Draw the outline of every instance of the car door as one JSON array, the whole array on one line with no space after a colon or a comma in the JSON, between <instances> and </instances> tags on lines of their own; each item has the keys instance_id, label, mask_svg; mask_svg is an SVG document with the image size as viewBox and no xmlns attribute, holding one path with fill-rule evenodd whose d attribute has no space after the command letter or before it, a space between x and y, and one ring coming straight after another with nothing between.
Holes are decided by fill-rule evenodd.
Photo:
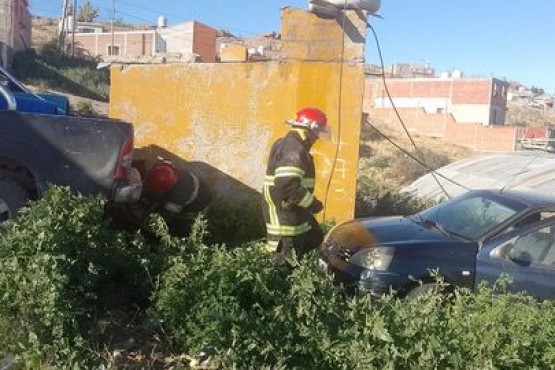
<instances>
[{"instance_id":1,"label":"car door","mask_svg":"<svg viewBox=\"0 0 555 370\"><path fill-rule=\"evenodd\" d=\"M510 292L524 292L541 299L555 298L555 220L551 218L536 224L511 233L501 240L484 245L477 255L476 274L475 284L485 281L494 284L502 274L508 275L512 281L506 289Z\"/></svg>"}]
</instances>

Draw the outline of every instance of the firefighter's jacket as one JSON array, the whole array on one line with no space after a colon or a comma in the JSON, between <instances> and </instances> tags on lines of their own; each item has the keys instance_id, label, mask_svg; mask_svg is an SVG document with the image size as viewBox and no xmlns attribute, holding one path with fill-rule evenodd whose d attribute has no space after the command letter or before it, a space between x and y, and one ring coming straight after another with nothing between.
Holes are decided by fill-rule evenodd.
<instances>
[{"instance_id":1,"label":"firefighter's jacket","mask_svg":"<svg viewBox=\"0 0 555 370\"><path fill-rule=\"evenodd\" d=\"M313 158L309 151L310 147L302 138L302 130L291 129L288 134L274 143L270 152L264 184L263 193L265 202L263 207L268 235L279 236L295 236L305 233L311 229L309 220L314 217L310 211L315 199L313 193L315 185L315 168Z\"/></svg>"}]
</instances>

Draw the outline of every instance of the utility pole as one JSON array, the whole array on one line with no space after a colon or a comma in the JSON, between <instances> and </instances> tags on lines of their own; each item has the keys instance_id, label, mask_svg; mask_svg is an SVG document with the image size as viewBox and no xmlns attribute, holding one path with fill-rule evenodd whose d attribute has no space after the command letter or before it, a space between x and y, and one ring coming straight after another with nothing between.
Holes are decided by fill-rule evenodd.
<instances>
[{"instance_id":1,"label":"utility pole","mask_svg":"<svg viewBox=\"0 0 555 370\"><path fill-rule=\"evenodd\" d=\"M67 1L69 0L65 0L63 1L62 14L61 23L59 33L58 46L60 50L63 50L63 47L65 43L66 27L66 21L67 5L68 7Z\"/></svg>"},{"instance_id":2,"label":"utility pole","mask_svg":"<svg viewBox=\"0 0 555 370\"><path fill-rule=\"evenodd\" d=\"M75 55L75 36L77 20L77 0L74 0L73 9L73 13L72 32L72 56L74 59Z\"/></svg>"},{"instance_id":3,"label":"utility pole","mask_svg":"<svg viewBox=\"0 0 555 370\"><path fill-rule=\"evenodd\" d=\"M114 54L114 30L115 12L115 0L112 0L112 9L111 28L111 51L109 54L113 56Z\"/></svg>"}]
</instances>

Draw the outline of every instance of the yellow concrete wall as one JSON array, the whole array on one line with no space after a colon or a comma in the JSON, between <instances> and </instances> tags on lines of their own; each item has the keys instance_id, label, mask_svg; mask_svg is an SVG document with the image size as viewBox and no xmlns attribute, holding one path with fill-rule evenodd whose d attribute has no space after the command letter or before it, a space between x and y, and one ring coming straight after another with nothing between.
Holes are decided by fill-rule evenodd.
<instances>
[{"instance_id":1,"label":"yellow concrete wall","mask_svg":"<svg viewBox=\"0 0 555 370\"><path fill-rule=\"evenodd\" d=\"M197 174L206 179L216 194L231 200L243 200L245 195L259 194L262 187L268 153L272 143L290 128L283 121L293 117L298 109L305 106L313 106L324 110L333 129L333 140L329 142L318 142L313 149L317 170L316 195L326 203L325 218L340 221L353 217L357 176L364 76L363 45L350 39L343 43L343 34L337 20L324 20L304 11L289 8L282 11L282 33L292 40L297 45L284 46L284 58L280 61L253 63L189 64L112 67L110 116L134 123L136 136L136 146L163 155L173 155L191 164ZM310 30L309 24L322 25L336 30L330 33L335 40L320 39L328 43L329 48L301 47L312 39L300 29ZM349 61L341 64L341 55L349 54Z\"/></svg>"},{"instance_id":2,"label":"yellow concrete wall","mask_svg":"<svg viewBox=\"0 0 555 370\"><path fill-rule=\"evenodd\" d=\"M221 48L220 53L220 62L239 62L247 60L247 48L243 45L228 44Z\"/></svg>"}]
</instances>

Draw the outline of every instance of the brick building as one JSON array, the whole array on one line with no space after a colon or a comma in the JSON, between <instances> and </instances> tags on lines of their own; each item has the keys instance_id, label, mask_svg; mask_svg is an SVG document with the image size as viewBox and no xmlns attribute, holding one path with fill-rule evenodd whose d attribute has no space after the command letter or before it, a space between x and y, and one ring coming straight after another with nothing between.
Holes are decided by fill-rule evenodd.
<instances>
[{"instance_id":1,"label":"brick building","mask_svg":"<svg viewBox=\"0 0 555 370\"><path fill-rule=\"evenodd\" d=\"M450 114L457 123L478 123L484 125L504 125L506 117L508 83L494 78L463 78L459 76L451 77L444 77L437 78L393 78L387 80L387 86L396 108L421 108L428 114ZM366 113L373 108L391 108L391 104L387 95L381 79L369 76L366 80L364 99Z\"/></svg>"},{"instance_id":2,"label":"brick building","mask_svg":"<svg viewBox=\"0 0 555 370\"><path fill-rule=\"evenodd\" d=\"M137 31L118 31L113 33L109 32L96 32L76 33L74 38L75 44L75 51L77 56L85 56L106 58L109 57L128 57L133 58L154 56L158 52L164 51L164 42L155 30L139 30ZM68 35L68 42L73 42L71 35Z\"/></svg>"},{"instance_id":3,"label":"brick building","mask_svg":"<svg viewBox=\"0 0 555 370\"><path fill-rule=\"evenodd\" d=\"M112 32L104 29L99 33L98 30L85 32L77 32L74 36L76 55L98 57L105 59L115 60L135 60L148 59L156 57L167 57L187 61L214 62L216 58L216 39L218 31L199 22L191 21L169 27L161 26L143 30L121 31ZM73 42L73 36L68 34L68 43Z\"/></svg>"},{"instance_id":4,"label":"brick building","mask_svg":"<svg viewBox=\"0 0 555 370\"><path fill-rule=\"evenodd\" d=\"M0 0L0 65L7 66L10 62L14 52L20 51L30 47L31 43L31 17L28 8L28 0Z\"/></svg>"},{"instance_id":5,"label":"brick building","mask_svg":"<svg viewBox=\"0 0 555 370\"><path fill-rule=\"evenodd\" d=\"M178 53L184 56L193 56L200 62L216 62L216 40L219 32L213 28L196 21L190 21L181 23L171 27L159 27L158 32L165 43L165 52L170 53Z\"/></svg>"}]
</instances>

